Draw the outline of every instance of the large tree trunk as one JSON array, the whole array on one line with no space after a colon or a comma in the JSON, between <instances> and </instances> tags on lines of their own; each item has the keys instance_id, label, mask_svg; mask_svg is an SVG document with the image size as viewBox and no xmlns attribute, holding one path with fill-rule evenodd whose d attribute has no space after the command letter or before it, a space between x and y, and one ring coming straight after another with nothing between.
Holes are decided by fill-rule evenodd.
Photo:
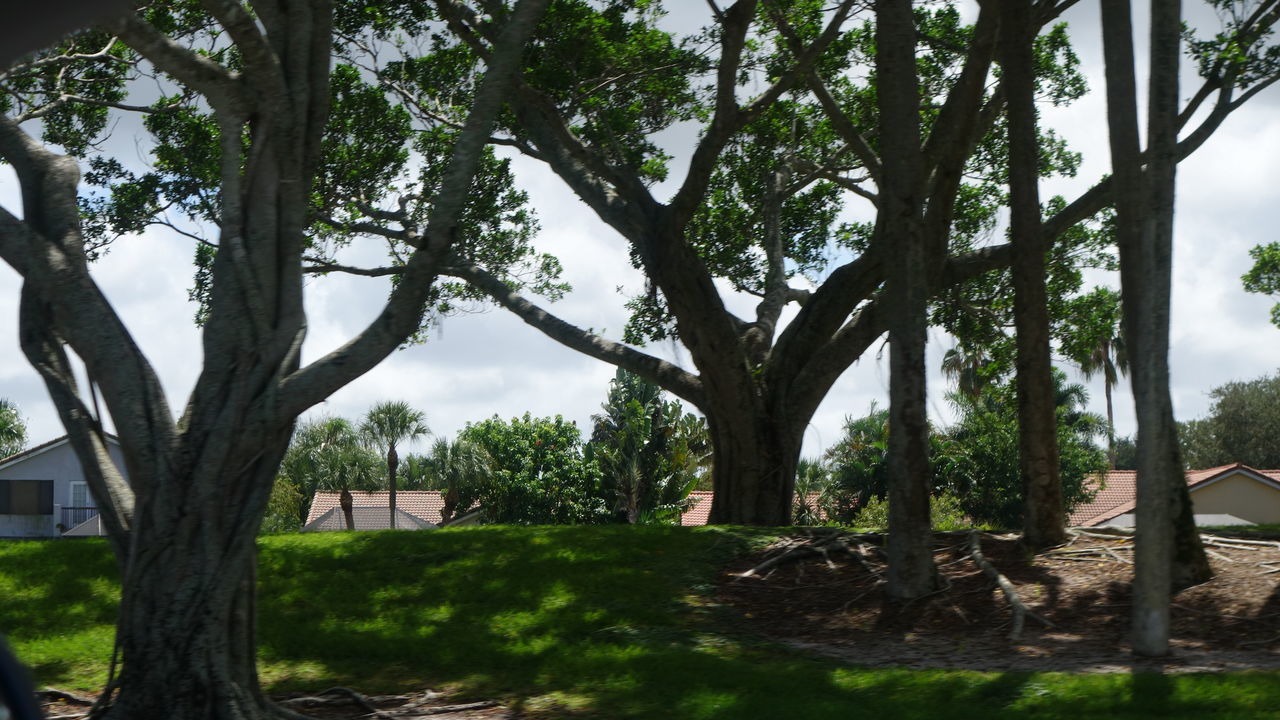
<instances>
[{"instance_id":1,"label":"large tree trunk","mask_svg":"<svg viewBox=\"0 0 1280 720\"><path fill-rule=\"evenodd\" d=\"M193 451L201 465L157 483L155 492L140 503L130 557L123 575L118 640L124 662L118 684L119 690L105 718L199 717L232 720L267 717L276 714L259 690L256 669L255 590L256 534L269 497L269 488L290 436L286 430L267 442L268 447L255 460L233 452L215 469L213 460ZM263 444L255 437L253 448Z\"/></svg>"},{"instance_id":2,"label":"large tree trunk","mask_svg":"<svg viewBox=\"0 0 1280 720\"><path fill-rule=\"evenodd\" d=\"M1014 254L1011 269L1015 293L1014 312L1016 331L1016 376L1019 428L1019 464L1025 501L1023 543L1035 551L1066 542L1065 519L1057 444L1055 391L1052 373L1046 282L1046 245L1041 224L1038 185L1039 148L1037 143L1033 43L1036 29L1030 18L1031 6L1024 0L1003 0L1000 49L1004 86L1008 98L1010 218Z\"/></svg>"},{"instance_id":3,"label":"large tree trunk","mask_svg":"<svg viewBox=\"0 0 1280 720\"><path fill-rule=\"evenodd\" d=\"M785 420L761 412L757 415L707 414L713 449L712 477L714 493L709 523L775 526L791 525L795 475L800 455L804 426L788 427Z\"/></svg>"},{"instance_id":4,"label":"large tree trunk","mask_svg":"<svg viewBox=\"0 0 1280 720\"><path fill-rule=\"evenodd\" d=\"M928 262L923 224L923 160L920 149L919 90L915 67L915 29L910 0L880 0L876 3L877 79L883 162L881 205L885 251L892 254L886 289L891 305L889 324L890 352L890 424L888 462L890 516L887 549L889 564L887 593L893 599L908 599L934 592L939 582L932 556L930 505L931 480L925 356L927 341Z\"/></svg>"}]
</instances>

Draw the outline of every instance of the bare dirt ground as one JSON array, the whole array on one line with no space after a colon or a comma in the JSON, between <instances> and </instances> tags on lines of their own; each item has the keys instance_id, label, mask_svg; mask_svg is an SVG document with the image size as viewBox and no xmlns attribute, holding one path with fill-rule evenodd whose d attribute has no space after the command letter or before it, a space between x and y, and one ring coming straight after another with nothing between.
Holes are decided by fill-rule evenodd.
<instances>
[{"instance_id":1,"label":"bare dirt ground","mask_svg":"<svg viewBox=\"0 0 1280 720\"><path fill-rule=\"evenodd\" d=\"M374 718L385 720L503 720L516 717L516 713L496 702L452 703L438 693L430 691L410 694L378 696L366 696L346 688L334 688L311 695L294 694L272 697L281 706L317 720L367 720ZM92 703L92 699L54 690L37 693L47 720L79 720L85 717Z\"/></svg>"},{"instance_id":2,"label":"bare dirt ground","mask_svg":"<svg viewBox=\"0 0 1280 720\"><path fill-rule=\"evenodd\" d=\"M809 652L867 665L992 670L1054 670L1078 672L1122 672L1145 669L1177 672L1280 668L1280 545L1213 542L1208 547L1215 576L1210 582L1177 593L1171 613L1173 656L1160 661L1134 661L1129 648L1132 540L1077 536L1070 545L1028 559L1017 545L1015 535L979 535L982 555L1009 580L1029 609L1053 625L1049 628L1029 616L1018 639L1010 639L1013 610L993 578L973 562L967 533L935 536L935 559L945 580L939 593L908 603L890 603L883 594L885 559L874 537L848 536L838 547L824 540L827 553L797 553L787 548L819 544L815 537L791 537L723 571L716 599L740 612L743 629ZM743 578L742 573L789 552L787 560Z\"/></svg>"}]
</instances>

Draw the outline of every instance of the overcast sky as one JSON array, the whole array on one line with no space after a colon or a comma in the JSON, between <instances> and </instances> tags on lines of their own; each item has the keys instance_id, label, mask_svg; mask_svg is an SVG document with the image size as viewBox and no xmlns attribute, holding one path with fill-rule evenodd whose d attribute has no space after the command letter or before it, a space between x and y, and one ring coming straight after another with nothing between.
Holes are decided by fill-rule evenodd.
<instances>
[{"instance_id":1,"label":"overcast sky","mask_svg":"<svg viewBox=\"0 0 1280 720\"><path fill-rule=\"evenodd\" d=\"M1171 365L1174 403L1179 420L1202 416L1209 407L1207 392L1217 384L1274 373L1280 331L1269 324L1270 299L1244 293L1239 278L1250 266L1249 247L1274 240L1280 214L1276 198L1280 182L1280 100L1274 87L1231 116L1212 140L1179 167ZM398 398L426 412L434 432L451 438L465 423L495 415L563 415L585 429L602 402L615 368L565 349L500 309L447 319L425 344L400 350L375 369L308 413L359 417L374 402ZM161 376L175 412L182 408L201 365L201 348L187 292L191 284L192 242L161 229L121 240L94 266L94 275ZM562 317L617 338L625 322L624 294L642 287L642 277L630 267L625 243L541 165L518 157L514 165L542 225L539 247L560 257L575 291L552 308ZM1092 91L1069 109L1044 109L1044 122L1064 135L1085 160L1078 179L1047 183L1041 193L1075 197L1108 171L1096 2L1085 2L1066 15ZM333 277L310 280L306 292L310 326L303 362L331 350L357 333L379 311L389 286L381 279ZM18 275L0 263L0 396L16 401L27 421L32 444L64 433L43 386L17 345ZM887 351L876 345L841 378L817 413L806 435L805 454L815 455L838 439L844 416L864 414L872 402L887 406ZM933 330L931 348L931 412L939 425L952 421L937 366L951 340ZM1116 393L1118 433L1134 432L1131 391L1124 382ZM0 175L0 203L15 213L21 210L11 172ZM693 134L674 132L663 137L678 158L686 155ZM669 344L648 349L689 367L688 358L680 348ZM1213 15L1188 2L1193 26L1212 27ZM1101 382L1089 383L1093 410L1103 412ZM672 2L682 13L701 14L704 3ZM689 15L675 14L667 20L673 27L698 22ZM1194 92L1196 76L1186 67L1183 96ZM745 311L755 300L730 297L729 306ZM1099 273L1092 281L1118 286L1118 279Z\"/></svg>"}]
</instances>

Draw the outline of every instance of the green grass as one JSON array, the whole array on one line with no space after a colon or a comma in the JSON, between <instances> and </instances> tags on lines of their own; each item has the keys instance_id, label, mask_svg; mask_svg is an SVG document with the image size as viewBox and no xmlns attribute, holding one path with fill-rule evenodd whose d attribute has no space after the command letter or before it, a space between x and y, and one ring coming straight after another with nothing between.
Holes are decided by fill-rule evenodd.
<instances>
[{"instance_id":1,"label":"green grass","mask_svg":"<svg viewBox=\"0 0 1280 720\"><path fill-rule=\"evenodd\" d=\"M601 527L506 528L492 527L413 533L334 533L269 537L261 541L260 650L262 676L269 690L316 689L342 684L374 693L449 687L464 697L502 697L544 717L703 719L756 718L1070 718L1275 718L1280 707L1280 674L1259 672L1213 675L1088 675L870 669L802 656L733 631L732 613L712 606L706 595L716 568L767 533L746 530ZM111 649L116 591L111 553L101 541L0 542L0 627L42 684L91 691L103 682Z\"/></svg>"}]
</instances>

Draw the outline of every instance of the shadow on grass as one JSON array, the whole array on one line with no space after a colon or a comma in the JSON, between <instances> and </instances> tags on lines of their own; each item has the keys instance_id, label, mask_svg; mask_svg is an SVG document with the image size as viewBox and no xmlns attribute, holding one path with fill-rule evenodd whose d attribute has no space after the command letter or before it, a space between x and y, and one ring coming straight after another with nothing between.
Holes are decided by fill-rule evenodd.
<instances>
[{"instance_id":1,"label":"shadow on grass","mask_svg":"<svg viewBox=\"0 0 1280 720\"><path fill-rule=\"evenodd\" d=\"M527 698L526 709L564 716L727 719L765 717L842 718L1063 718L1252 717L1255 709L1280 707L1280 685L1273 676L1095 676L859 668L802 656L738 634L707 599L715 571L750 540L750 532L669 528L489 528L417 533L366 533L272 538L264 543L261 573L261 652L267 682L274 691L341 684L382 691L451 685L466 694ZM1243 691L1245 701L1222 701Z\"/></svg>"},{"instance_id":2,"label":"shadow on grass","mask_svg":"<svg viewBox=\"0 0 1280 720\"><path fill-rule=\"evenodd\" d=\"M52 540L6 541L0 544L0 628L15 643L55 635L65 635L98 628L104 625L114 626L119 598L118 575L115 559L104 539L53 539Z\"/></svg>"}]
</instances>

